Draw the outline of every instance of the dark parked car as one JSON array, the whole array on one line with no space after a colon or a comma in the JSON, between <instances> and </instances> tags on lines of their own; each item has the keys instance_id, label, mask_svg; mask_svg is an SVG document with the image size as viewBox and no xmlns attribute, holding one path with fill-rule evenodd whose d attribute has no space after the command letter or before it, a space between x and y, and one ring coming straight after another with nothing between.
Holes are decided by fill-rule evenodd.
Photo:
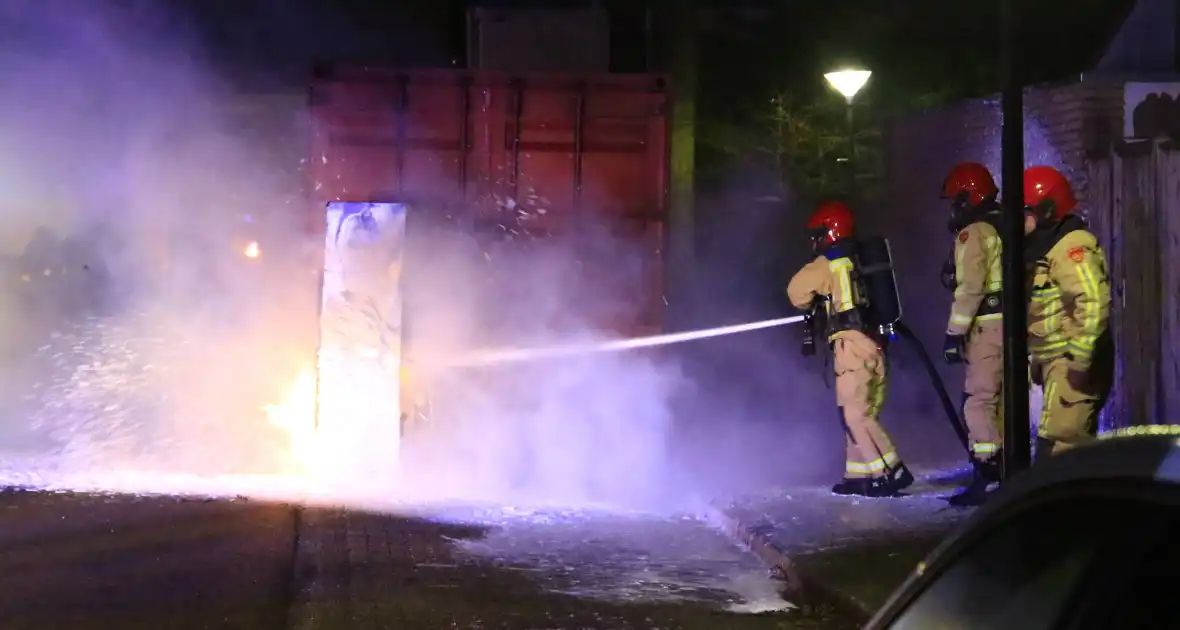
<instances>
[{"instance_id":1,"label":"dark parked car","mask_svg":"<svg viewBox=\"0 0 1180 630\"><path fill-rule=\"evenodd\" d=\"M1180 627L1180 471L1180 426L1148 426L1129 429L1040 463L1010 482L958 532L945 541L916 569L866 627L872 630L1034 630L1047 629L1094 630L1126 630Z\"/></svg>"}]
</instances>

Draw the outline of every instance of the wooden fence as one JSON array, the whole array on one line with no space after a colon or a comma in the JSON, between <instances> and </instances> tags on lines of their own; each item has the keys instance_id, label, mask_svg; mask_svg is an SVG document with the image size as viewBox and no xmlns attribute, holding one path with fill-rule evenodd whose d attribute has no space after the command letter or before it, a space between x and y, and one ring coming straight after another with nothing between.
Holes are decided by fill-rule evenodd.
<instances>
[{"instance_id":1,"label":"wooden fence","mask_svg":"<svg viewBox=\"0 0 1180 630\"><path fill-rule=\"evenodd\" d=\"M1107 252L1112 280L1112 324L1118 349L1116 385L1102 418L1103 429L1133 425L1180 423L1180 144L1172 140L1144 140L1121 141L1108 155L1089 159L1088 219L1093 230Z\"/></svg>"}]
</instances>

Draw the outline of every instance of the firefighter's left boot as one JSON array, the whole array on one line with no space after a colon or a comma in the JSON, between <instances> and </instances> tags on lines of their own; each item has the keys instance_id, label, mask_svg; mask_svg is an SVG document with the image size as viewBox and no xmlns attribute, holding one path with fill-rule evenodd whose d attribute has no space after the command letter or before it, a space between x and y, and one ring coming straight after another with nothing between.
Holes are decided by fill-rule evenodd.
<instances>
[{"instance_id":1,"label":"firefighter's left boot","mask_svg":"<svg viewBox=\"0 0 1180 630\"><path fill-rule=\"evenodd\" d=\"M993 456L982 464L982 471L984 478L990 483L999 483L1002 479L1003 448L997 450Z\"/></svg>"},{"instance_id":2,"label":"firefighter's left boot","mask_svg":"<svg viewBox=\"0 0 1180 630\"><path fill-rule=\"evenodd\" d=\"M1054 442L1048 439L1040 437L1036 437L1033 462L1042 461L1052 456L1055 446Z\"/></svg>"},{"instance_id":3,"label":"firefighter's left boot","mask_svg":"<svg viewBox=\"0 0 1180 630\"><path fill-rule=\"evenodd\" d=\"M914 477L905 465L901 464L884 475L870 478L846 478L832 487L831 492L838 495L854 495L877 498L899 496L900 492L914 483Z\"/></svg>"},{"instance_id":4,"label":"firefighter's left boot","mask_svg":"<svg viewBox=\"0 0 1180 630\"><path fill-rule=\"evenodd\" d=\"M899 496L901 492L913 484L915 480L915 478L903 462L896 467L891 469L883 476L874 478L871 496L878 497L890 497Z\"/></svg>"},{"instance_id":5,"label":"firefighter's left boot","mask_svg":"<svg viewBox=\"0 0 1180 630\"><path fill-rule=\"evenodd\" d=\"M999 471L998 459L994 457L986 461L973 458L972 463L973 473L969 484L960 492L947 498L948 503L953 506L960 507L976 506L980 505L986 500L988 487L993 481L999 481Z\"/></svg>"},{"instance_id":6,"label":"firefighter's left boot","mask_svg":"<svg viewBox=\"0 0 1180 630\"><path fill-rule=\"evenodd\" d=\"M831 488L831 492L836 495L847 496L857 495L860 496L871 496L872 486L872 478L845 478L837 483Z\"/></svg>"}]
</instances>

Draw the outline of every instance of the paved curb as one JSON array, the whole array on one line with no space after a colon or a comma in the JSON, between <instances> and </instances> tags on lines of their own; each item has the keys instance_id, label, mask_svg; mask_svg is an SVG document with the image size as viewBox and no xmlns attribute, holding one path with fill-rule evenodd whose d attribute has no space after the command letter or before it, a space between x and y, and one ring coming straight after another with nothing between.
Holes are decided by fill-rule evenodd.
<instances>
[{"instance_id":1,"label":"paved curb","mask_svg":"<svg viewBox=\"0 0 1180 630\"><path fill-rule=\"evenodd\" d=\"M797 598L798 603L805 605L820 603L827 603L867 617L876 611L868 609L854 598L831 587L811 579L803 569L782 549L773 541L773 526L770 522L744 520L733 515L718 503L710 502L705 505L704 512L705 519L725 534L751 551L769 568L785 581L787 596ZM939 494L952 492L965 482L964 475L969 474L968 469L957 469L943 474L922 476L920 484L916 484L913 491L922 489L924 493Z\"/></svg>"},{"instance_id":2,"label":"paved curb","mask_svg":"<svg viewBox=\"0 0 1180 630\"><path fill-rule=\"evenodd\" d=\"M832 604L857 614L867 616L874 612L867 610L850 597L809 579L788 554L774 543L770 534L771 525L744 521L731 515L723 508L715 504L708 504L705 510L706 520L753 553L786 584L785 593L788 598L793 598L797 604L804 606L822 603Z\"/></svg>"},{"instance_id":3,"label":"paved curb","mask_svg":"<svg viewBox=\"0 0 1180 630\"><path fill-rule=\"evenodd\" d=\"M705 518L711 524L752 552L769 568L777 573L786 583L788 594L802 594L805 589L805 583L791 559L773 544L768 536L763 535L756 526L751 526L730 515L722 508L713 504L705 506Z\"/></svg>"}]
</instances>

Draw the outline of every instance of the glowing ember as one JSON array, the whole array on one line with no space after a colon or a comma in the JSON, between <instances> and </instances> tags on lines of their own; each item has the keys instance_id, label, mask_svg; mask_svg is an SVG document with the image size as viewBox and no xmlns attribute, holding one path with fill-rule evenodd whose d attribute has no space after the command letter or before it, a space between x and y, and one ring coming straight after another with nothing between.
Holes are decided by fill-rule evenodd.
<instances>
[{"instance_id":1,"label":"glowing ember","mask_svg":"<svg viewBox=\"0 0 1180 630\"><path fill-rule=\"evenodd\" d=\"M258 258L260 255L260 249L259 245L256 241L252 241L244 247L243 253L247 258L254 259Z\"/></svg>"},{"instance_id":2,"label":"glowing ember","mask_svg":"<svg viewBox=\"0 0 1180 630\"><path fill-rule=\"evenodd\" d=\"M316 382L314 369L306 368L300 372L294 383L281 403L262 407L270 422L288 435L293 463L302 474L313 474L319 471L323 451L317 448L316 407Z\"/></svg>"},{"instance_id":3,"label":"glowing ember","mask_svg":"<svg viewBox=\"0 0 1180 630\"><path fill-rule=\"evenodd\" d=\"M317 382L317 371L309 367L301 371L281 403L262 407L270 422L288 436L290 460L294 473L299 476L306 491L334 495L346 489L350 492L373 493L392 489L398 459L399 435L396 377L371 362L355 359L342 367L345 378L330 378L334 370L329 369ZM335 353L321 350L321 361L327 356L330 364Z\"/></svg>"}]
</instances>

